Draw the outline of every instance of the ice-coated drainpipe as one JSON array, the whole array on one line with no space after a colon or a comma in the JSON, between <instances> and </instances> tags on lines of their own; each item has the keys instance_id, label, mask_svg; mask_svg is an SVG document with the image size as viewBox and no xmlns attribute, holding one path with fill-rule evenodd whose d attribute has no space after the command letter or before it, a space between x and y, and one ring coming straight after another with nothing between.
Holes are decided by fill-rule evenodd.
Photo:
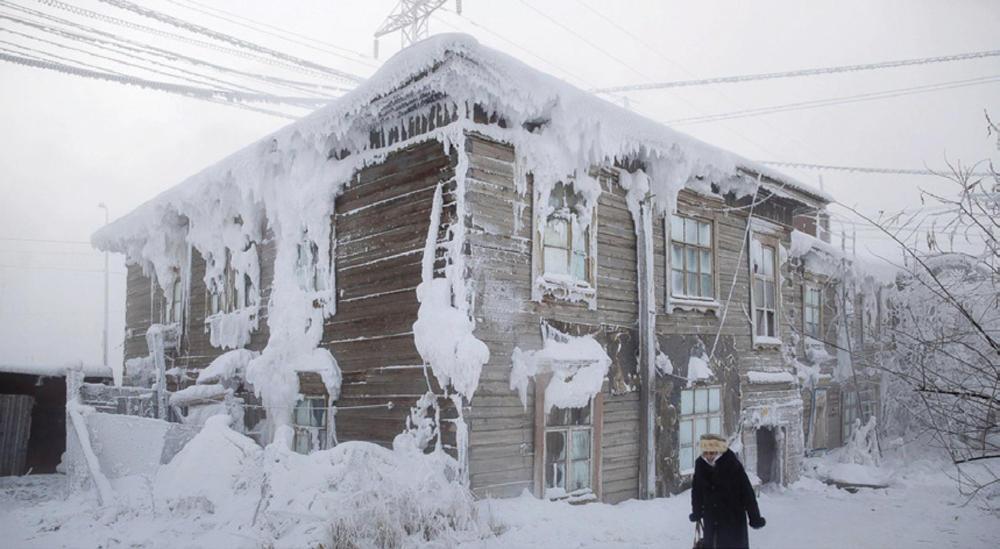
<instances>
[{"instance_id":1,"label":"ice-coated drainpipe","mask_svg":"<svg viewBox=\"0 0 1000 549\"><path fill-rule=\"evenodd\" d=\"M639 497L645 500L656 496L655 483L656 479L655 394L654 385L656 380L655 365L655 307L652 229L652 217L651 205L647 199L640 206L640 229L638 233L637 251L639 255L638 267L639 301L639 367L641 379L641 421L642 458L640 462Z\"/></svg>"}]
</instances>

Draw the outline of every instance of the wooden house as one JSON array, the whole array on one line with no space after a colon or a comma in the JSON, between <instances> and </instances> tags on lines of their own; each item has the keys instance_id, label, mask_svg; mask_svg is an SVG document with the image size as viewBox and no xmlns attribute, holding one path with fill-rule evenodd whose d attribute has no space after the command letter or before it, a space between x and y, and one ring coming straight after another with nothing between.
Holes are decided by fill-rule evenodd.
<instances>
[{"instance_id":1,"label":"wooden house","mask_svg":"<svg viewBox=\"0 0 1000 549\"><path fill-rule=\"evenodd\" d=\"M185 404L241 402L244 429L269 441L277 424L292 427L296 450L308 451L351 439L391 445L404 430L456 456L475 494L512 497L527 489L540 496L617 501L678 492L689 480L701 432L726 434L760 482L794 481L803 449L803 405L788 350L794 334L786 311L800 308L802 294L792 282L787 250L797 218L814 217L830 200L825 194L594 97L462 36L446 35L417 44L390 60L372 79L335 103L190 178L95 235L97 246L129 255L125 359L138 372L156 350L146 331L169 326L173 335L159 366L173 391L195 386ZM249 350L222 388L211 389L233 348Z\"/></svg>"}]
</instances>

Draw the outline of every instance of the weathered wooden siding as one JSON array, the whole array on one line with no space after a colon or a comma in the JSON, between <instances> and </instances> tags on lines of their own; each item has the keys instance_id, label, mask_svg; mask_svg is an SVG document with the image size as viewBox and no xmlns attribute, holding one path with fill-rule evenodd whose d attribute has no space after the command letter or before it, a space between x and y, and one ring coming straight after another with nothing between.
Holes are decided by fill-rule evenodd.
<instances>
[{"instance_id":1,"label":"weathered wooden siding","mask_svg":"<svg viewBox=\"0 0 1000 549\"><path fill-rule=\"evenodd\" d=\"M344 379L337 417L338 440L365 440L387 445L402 431L411 406L429 390L441 395L442 391L433 380L429 386L421 358L415 346L412 328L419 306L415 289L421 281L421 265L435 191L439 183L443 183L443 224L438 233L439 243L446 243L455 208L454 157L445 153L439 141L429 141L390 155L385 162L362 170L336 201L336 249L337 313L326 321L322 343L335 356L344 375ZM454 424L443 420L444 444L454 446ZM455 414L450 401L441 398L442 419L451 419ZM392 401L392 410L374 408L354 409L349 407L385 404ZM439 249L436 275L443 276L443 249Z\"/></svg>"},{"instance_id":2,"label":"weathered wooden siding","mask_svg":"<svg viewBox=\"0 0 1000 549\"><path fill-rule=\"evenodd\" d=\"M715 349L713 365L717 379L710 384L722 384L723 428L726 434L736 433L743 418L741 413L748 403L766 402L774 398L789 400L784 388L747 384L747 371L790 371L777 346L754 347L750 322L751 306L748 259L749 247L745 244L749 210L747 206L749 199L733 200L701 196L683 190L678 197L678 212L683 215L700 217L714 222L716 294L720 307L706 310L669 309L666 305L668 288L666 224L661 220L654 224L655 279L657 306L656 334L660 348L670 359L674 369L673 376L658 375L656 389L657 424L656 428L657 472L657 494L664 495L682 490L691 479L678 474L678 429L680 392L686 385L689 357L703 349L709 354ZM780 302L778 308L780 340L791 342L793 327L797 331L801 322L801 286L792 282L790 264L781 264ZM773 198L755 205L753 215L784 227L777 235L780 245L787 249L790 245L791 206ZM799 434L790 433L787 439L791 451L801 452L801 418L789 427Z\"/></svg>"},{"instance_id":3,"label":"weathered wooden siding","mask_svg":"<svg viewBox=\"0 0 1000 549\"><path fill-rule=\"evenodd\" d=\"M529 387L527 407L509 387L510 361L514 347L532 351L542 346L540 323L544 320L559 329L577 335L586 333L594 334L614 358L610 389L605 396L602 450L602 497L607 501L618 501L636 496L638 483L638 394L627 390L635 385L637 341L635 334L638 317L635 230L624 200L624 191L608 177L602 177L603 192L597 207L597 310L589 310L585 304L559 301L547 297L540 303L531 300L533 191L529 180L524 196L516 191L513 147L473 135L466 141L470 164L465 186L469 212L467 241L470 247L470 268L476 296L476 336L488 344L492 353L469 411L471 484L476 494L501 496L514 495L532 487L534 455L534 387Z\"/></svg>"}]
</instances>

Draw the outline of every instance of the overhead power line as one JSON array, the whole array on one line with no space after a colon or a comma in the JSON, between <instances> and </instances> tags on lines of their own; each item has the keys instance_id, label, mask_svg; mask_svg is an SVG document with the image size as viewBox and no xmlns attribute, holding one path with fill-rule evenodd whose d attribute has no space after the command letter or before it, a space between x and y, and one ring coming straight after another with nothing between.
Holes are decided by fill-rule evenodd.
<instances>
[{"instance_id":1,"label":"overhead power line","mask_svg":"<svg viewBox=\"0 0 1000 549\"><path fill-rule=\"evenodd\" d=\"M300 106L318 106L326 101L312 98L283 97L197 87L156 81L135 77L81 68L59 63L0 53L0 60L29 67L45 69L68 74L156 90L227 105L234 106L289 119L296 119L297 117L283 113L246 104L248 102L259 102L275 104L296 104Z\"/></svg>"},{"instance_id":2,"label":"overhead power line","mask_svg":"<svg viewBox=\"0 0 1000 549\"><path fill-rule=\"evenodd\" d=\"M919 58L863 64L834 66L828 67L803 69L788 71L739 75L690 80L627 85L601 88L590 90L596 93L608 93L696 86L736 83L785 78L790 78L849 72L858 72L910 66L961 61L1000 56L1000 50L980 51L943 56Z\"/></svg>"},{"instance_id":3,"label":"overhead power line","mask_svg":"<svg viewBox=\"0 0 1000 549\"><path fill-rule=\"evenodd\" d=\"M328 74L357 84L365 79L361 76L306 60L265 47L239 38L204 27L158 11L145 8L134 3L123 0L99 0L99 1L137 14L149 18L195 33L200 34L250 50L320 71Z\"/></svg>"},{"instance_id":4,"label":"overhead power line","mask_svg":"<svg viewBox=\"0 0 1000 549\"><path fill-rule=\"evenodd\" d=\"M66 11L73 14L162 37L265 64L314 75L326 74L319 71L276 59L270 56L252 53L243 49L238 49L224 46L214 42L206 41L121 19L56 0L37 0L42 4ZM102 35L111 36L115 35L80 25L76 23L14 5L8 5L24 12L30 13ZM314 87L331 87L327 85L281 79L277 77L262 75L259 78L287 85Z\"/></svg>"},{"instance_id":5,"label":"overhead power line","mask_svg":"<svg viewBox=\"0 0 1000 549\"><path fill-rule=\"evenodd\" d=\"M945 82L887 90L862 94L770 106L709 115L674 119L663 122L672 125L684 125L758 116L783 112L802 110L896 97L1000 82L1000 74L970 79Z\"/></svg>"},{"instance_id":6,"label":"overhead power line","mask_svg":"<svg viewBox=\"0 0 1000 549\"><path fill-rule=\"evenodd\" d=\"M337 45L266 23L259 21L228 11L191 0L166 0L172 4L223 20L242 27L329 54L354 62L360 63L373 68L379 66L370 61L370 57L361 52L348 49ZM273 32L263 29L270 29L276 32Z\"/></svg>"},{"instance_id":7,"label":"overhead power line","mask_svg":"<svg viewBox=\"0 0 1000 549\"><path fill-rule=\"evenodd\" d=\"M909 175L920 176L941 176L947 174L947 170L938 171L927 169L910 169L844 166L790 162L770 161L757 161L761 164L782 167L826 171L836 171L860 173L875 174ZM994 175L989 172L974 172L969 175L976 177L990 177Z\"/></svg>"}]
</instances>

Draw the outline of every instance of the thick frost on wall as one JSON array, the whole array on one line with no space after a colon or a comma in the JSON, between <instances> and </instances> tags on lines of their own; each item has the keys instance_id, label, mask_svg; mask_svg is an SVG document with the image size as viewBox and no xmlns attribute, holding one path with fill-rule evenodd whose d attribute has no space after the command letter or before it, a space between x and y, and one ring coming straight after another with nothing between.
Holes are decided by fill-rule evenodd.
<instances>
[{"instance_id":1,"label":"thick frost on wall","mask_svg":"<svg viewBox=\"0 0 1000 549\"><path fill-rule=\"evenodd\" d=\"M287 423L298 392L296 370L309 369L322 373L332 396L339 392L339 373L333 355L318 349L324 318L335 313L330 217L335 199L359 169L382 162L388 154L422 140L436 139L457 152L458 218L463 220L464 132L472 130L514 146L520 192L525 195L531 174L535 204L546 204L556 182L570 183L583 199L578 221L586 228L601 188L590 174L593 167L635 162L644 167L640 181L631 185L629 208L648 196L658 212L672 211L677 192L686 186L697 191L748 194L757 188L745 172L764 173L794 188L797 184L762 167L674 131L535 70L464 35L439 35L395 55L370 79L330 105L189 178L93 236L97 248L128 254L128 260L142 265L164 289L185 268L192 247L207 260L205 283L215 289L235 277L241 312L228 313L209 323L213 343L224 348L245 346L261 305L258 248L266 234L275 240L276 256L268 314L269 341L261 354L248 363L246 377L261 395L274 427ZM443 319L450 328L447 345L438 346L417 333L418 344L438 379L470 398L478 382L478 371L487 354L471 333L462 249L465 238L459 223L450 236L448 293L441 282L426 280L420 293L423 320ZM303 246L315 251L314 267L322 284L311 287L300 285L302 266L297 267ZM443 116L450 124L413 135L413 126ZM503 123L481 124L472 122L477 108ZM404 114L393 97L421 98Z\"/></svg>"}]
</instances>

